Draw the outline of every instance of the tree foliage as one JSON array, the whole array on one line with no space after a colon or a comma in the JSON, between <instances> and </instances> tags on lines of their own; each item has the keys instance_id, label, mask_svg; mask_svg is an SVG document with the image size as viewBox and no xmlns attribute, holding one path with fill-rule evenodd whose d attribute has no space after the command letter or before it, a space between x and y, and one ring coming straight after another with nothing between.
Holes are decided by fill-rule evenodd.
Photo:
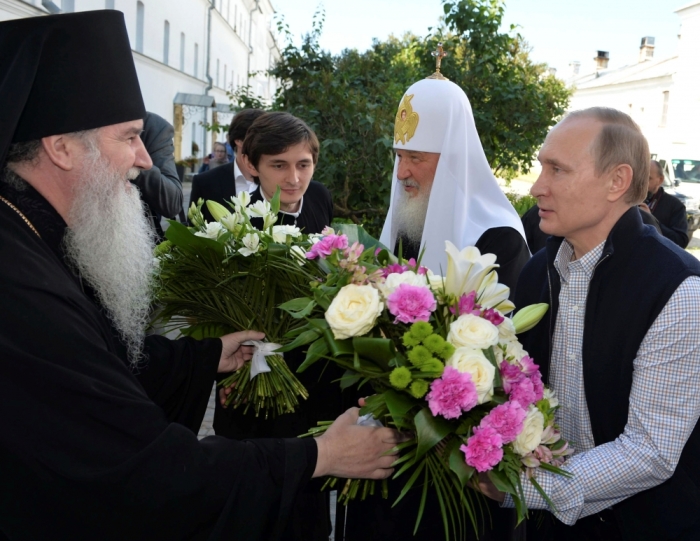
<instances>
[{"instance_id":1,"label":"tree foliage","mask_svg":"<svg viewBox=\"0 0 700 541\"><path fill-rule=\"evenodd\" d=\"M322 144L320 159L314 178L327 186L333 195L336 217L363 224L371 233L378 235L389 203L393 158L392 144L394 116L401 97L409 85L435 71L432 52L440 40L450 55L443 63L442 72L465 90L471 101L477 128L488 160L497 175L508 178L529 170L533 156L549 129L565 110L570 94L562 82L547 73L546 65L531 63L524 39L512 29L508 34L499 32L504 10L502 0L443 0L445 16L440 25L424 39L408 34L401 38L391 37L384 42L375 41L370 49L364 52L348 49L335 56L319 47L324 17L322 11L314 17L312 29L297 47L293 44L287 27L281 22L278 29L288 37L280 62L269 73L283 82L270 108L289 112L307 121L317 133ZM260 106L260 101L245 88L231 96L239 107Z\"/></svg>"}]
</instances>

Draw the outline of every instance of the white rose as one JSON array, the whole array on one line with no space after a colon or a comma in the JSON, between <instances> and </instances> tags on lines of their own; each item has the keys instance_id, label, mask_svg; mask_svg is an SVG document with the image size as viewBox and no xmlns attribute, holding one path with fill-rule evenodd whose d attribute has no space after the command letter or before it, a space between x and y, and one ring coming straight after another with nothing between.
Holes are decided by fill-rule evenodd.
<instances>
[{"instance_id":1,"label":"white rose","mask_svg":"<svg viewBox=\"0 0 700 541\"><path fill-rule=\"evenodd\" d=\"M483 354L481 350L462 347L456 349L453 356L445 363L463 373L469 373L476 388L478 395L478 403L481 404L490 400L493 396L494 388L495 367Z\"/></svg>"},{"instance_id":2,"label":"white rose","mask_svg":"<svg viewBox=\"0 0 700 541\"><path fill-rule=\"evenodd\" d=\"M408 284L414 286L420 286L424 287L428 284L425 275L419 275L412 271L406 271L402 273L393 273L388 275L383 283L379 284L378 286L382 294L384 299L388 298L401 284Z\"/></svg>"},{"instance_id":3,"label":"white rose","mask_svg":"<svg viewBox=\"0 0 700 541\"><path fill-rule=\"evenodd\" d=\"M450 324L450 329L446 340L457 348L464 347L475 349L486 349L498 343L499 332L497 327L487 320L472 314L464 314Z\"/></svg>"},{"instance_id":4,"label":"white rose","mask_svg":"<svg viewBox=\"0 0 700 541\"><path fill-rule=\"evenodd\" d=\"M519 342L516 340L507 343L506 350L506 357L511 358L519 362L527 353Z\"/></svg>"},{"instance_id":5,"label":"white rose","mask_svg":"<svg viewBox=\"0 0 700 541\"><path fill-rule=\"evenodd\" d=\"M225 230L222 225L218 222L207 222L205 231L196 232L194 236L198 236L216 240L220 234L222 234Z\"/></svg>"},{"instance_id":6,"label":"white rose","mask_svg":"<svg viewBox=\"0 0 700 541\"><path fill-rule=\"evenodd\" d=\"M373 328L379 315L383 309L383 304L376 289L369 285L361 285L349 284L342 288L332 302L325 314L325 318L329 325L336 339L343 339L366 334Z\"/></svg>"},{"instance_id":7,"label":"white rose","mask_svg":"<svg viewBox=\"0 0 700 541\"><path fill-rule=\"evenodd\" d=\"M511 318L505 317L500 325L498 325L499 337L499 342L508 342L517 341L517 339L515 331L515 327L512 322Z\"/></svg>"},{"instance_id":8,"label":"white rose","mask_svg":"<svg viewBox=\"0 0 700 541\"><path fill-rule=\"evenodd\" d=\"M522 456L527 455L538 447L542 440L542 436L544 429L544 418L541 412L534 406L530 404L524 423L524 427L522 431L517 437L513 443L513 450Z\"/></svg>"},{"instance_id":9,"label":"white rose","mask_svg":"<svg viewBox=\"0 0 700 541\"><path fill-rule=\"evenodd\" d=\"M287 237L289 234L292 238L296 238L300 236L301 232L299 228L293 225L280 225L272 227L272 234L274 242L279 243L286 243Z\"/></svg>"}]
</instances>

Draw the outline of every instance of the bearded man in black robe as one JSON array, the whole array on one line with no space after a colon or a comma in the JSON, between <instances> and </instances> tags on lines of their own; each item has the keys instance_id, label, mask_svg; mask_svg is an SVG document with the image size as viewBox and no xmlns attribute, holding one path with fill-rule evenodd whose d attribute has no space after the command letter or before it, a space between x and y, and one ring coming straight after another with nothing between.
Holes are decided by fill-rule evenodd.
<instances>
[{"instance_id":1,"label":"bearded man in black robe","mask_svg":"<svg viewBox=\"0 0 700 541\"><path fill-rule=\"evenodd\" d=\"M182 539L276 539L284 524L293 500L310 478L325 475L377 478L389 476L395 455L381 456L398 442L395 431L356 426L357 410L345 412L323 437L314 440L274 439L241 442L214 437L197 440L196 433L217 371L230 373L252 355L240 342L264 337L261 333L245 331L202 342L144 336L153 275L152 238L136 188L128 182L152 164L139 136L145 113L122 13L106 10L0 22L0 150L0 390L3 425L0 437L0 539L60 539L169 540Z\"/></svg>"}]
</instances>

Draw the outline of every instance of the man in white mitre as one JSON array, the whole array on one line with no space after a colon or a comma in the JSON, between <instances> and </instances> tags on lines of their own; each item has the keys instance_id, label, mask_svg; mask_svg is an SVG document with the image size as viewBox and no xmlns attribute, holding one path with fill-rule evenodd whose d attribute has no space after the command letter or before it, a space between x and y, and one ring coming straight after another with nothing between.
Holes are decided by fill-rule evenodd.
<instances>
[{"instance_id":1,"label":"man in white mitre","mask_svg":"<svg viewBox=\"0 0 700 541\"><path fill-rule=\"evenodd\" d=\"M405 92L396 114L394 140L396 154L391 193L391 202L380 240L398 255L399 245L404 259L418 256L421 250L425 250L421 263L437 274L444 274L447 267L445 241L449 240L459 249L474 245L483 253L494 253L497 257L499 281L511 288L511 297L520 272L530 256L521 222L516 212L498 185L485 156L476 128L468 98L461 88L443 77L438 70L434 75L415 83Z\"/></svg>"},{"instance_id":2,"label":"man in white mitre","mask_svg":"<svg viewBox=\"0 0 700 541\"><path fill-rule=\"evenodd\" d=\"M390 206L380 240L398 255L399 245L404 259L416 257L425 249L421 264L442 275L448 267L444 241L450 240L458 249L474 245L483 253L497 254L499 281L511 287L511 297L520 272L530 257L520 219L498 185L487 161L477 133L469 101L461 88L438 73L415 83L403 95L396 115L394 141L396 154ZM432 541L443 537L440 504L434 492L428 494L421 522L415 534L414 529L421 498L421 490L410 490L401 501L394 505L403 483L389 484L389 499L382 499L378 494L349 504L345 519L345 541ZM483 541L521 541L524 537L524 527L515 528L517 515L512 510L499 508L498 504L488 501L490 518L478 517L478 540ZM477 536L468 524L465 531L466 539L474 540Z\"/></svg>"}]
</instances>

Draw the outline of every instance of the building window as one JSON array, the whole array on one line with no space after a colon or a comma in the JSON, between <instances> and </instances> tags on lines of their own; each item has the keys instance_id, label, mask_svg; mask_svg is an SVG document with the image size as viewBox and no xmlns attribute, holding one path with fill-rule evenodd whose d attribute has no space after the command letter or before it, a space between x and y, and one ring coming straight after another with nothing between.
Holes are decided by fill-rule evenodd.
<instances>
[{"instance_id":1,"label":"building window","mask_svg":"<svg viewBox=\"0 0 700 541\"><path fill-rule=\"evenodd\" d=\"M238 30L237 29L237 25L236 24L238 20L237 8L237 4L235 5L234 6L234 17L233 21L234 31Z\"/></svg>"},{"instance_id":2,"label":"building window","mask_svg":"<svg viewBox=\"0 0 700 541\"><path fill-rule=\"evenodd\" d=\"M194 45L194 67L193 74L194 72L194 77L198 77L198 45L196 42Z\"/></svg>"},{"instance_id":3,"label":"building window","mask_svg":"<svg viewBox=\"0 0 700 541\"><path fill-rule=\"evenodd\" d=\"M230 20L230 0L226 0L226 19L228 23Z\"/></svg>"},{"instance_id":4,"label":"building window","mask_svg":"<svg viewBox=\"0 0 700 541\"><path fill-rule=\"evenodd\" d=\"M663 97L662 112L660 126L665 127L667 122L667 118L669 98L669 91L663 91Z\"/></svg>"},{"instance_id":5,"label":"building window","mask_svg":"<svg viewBox=\"0 0 700 541\"><path fill-rule=\"evenodd\" d=\"M136 51L142 53L143 53L143 47L144 25L144 5L140 0L137 3L136 34Z\"/></svg>"},{"instance_id":6,"label":"building window","mask_svg":"<svg viewBox=\"0 0 700 541\"><path fill-rule=\"evenodd\" d=\"M220 86L219 82L220 82L219 76L220 72L220 63L219 59L217 59L216 64L216 86Z\"/></svg>"},{"instance_id":7,"label":"building window","mask_svg":"<svg viewBox=\"0 0 700 541\"><path fill-rule=\"evenodd\" d=\"M105 3L105 9L109 9L114 10L115 8L115 0L106 0Z\"/></svg>"},{"instance_id":8,"label":"building window","mask_svg":"<svg viewBox=\"0 0 700 541\"><path fill-rule=\"evenodd\" d=\"M185 34L181 32L180 39L181 39L180 44L180 60L179 65L180 63L179 69L184 72L185 70L185 41L186 43Z\"/></svg>"},{"instance_id":9,"label":"building window","mask_svg":"<svg viewBox=\"0 0 700 541\"><path fill-rule=\"evenodd\" d=\"M166 65L169 64L169 52L170 30L170 26L167 20L164 23L164 33L163 56L163 61Z\"/></svg>"},{"instance_id":10,"label":"building window","mask_svg":"<svg viewBox=\"0 0 700 541\"><path fill-rule=\"evenodd\" d=\"M223 73L223 86L222 88L226 89L227 75L227 66L225 63Z\"/></svg>"}]
</instances>

